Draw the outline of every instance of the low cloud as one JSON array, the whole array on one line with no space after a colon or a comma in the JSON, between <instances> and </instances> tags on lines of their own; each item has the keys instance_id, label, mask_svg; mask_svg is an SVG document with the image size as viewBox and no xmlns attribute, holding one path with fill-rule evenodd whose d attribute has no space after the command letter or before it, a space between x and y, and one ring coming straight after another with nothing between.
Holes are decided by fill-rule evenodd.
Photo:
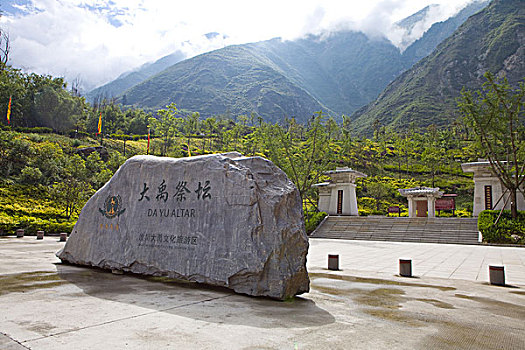
<instances>
[{"instance_id":1,"label":"low cloud","mask_svg":"<svg viewBox=\"0 0 525 350\"><path fill-rule=\"evenodd\" d=\"M9 32L12 48L10 60L12 65L42 74L65 76L67 80L81 79L85 91L114 79L124 72L178 50L190 57L225 46L274 38L293 39L309 34L321 34L343 29L360 30L373 37L386 36L395 44L401 47L408 42L415 40L436 21L443 20L464 6L470 0L421 0L327 1L307 0L251 2L237 0L176 2L167 0L148 1L142 0L17 0L7 7L2 5L0 9L4 11L0 26ZM398 21L435 2L441 5L430 12L425 21L408 32L393 25Z\"/></svg>"}]
</instances>

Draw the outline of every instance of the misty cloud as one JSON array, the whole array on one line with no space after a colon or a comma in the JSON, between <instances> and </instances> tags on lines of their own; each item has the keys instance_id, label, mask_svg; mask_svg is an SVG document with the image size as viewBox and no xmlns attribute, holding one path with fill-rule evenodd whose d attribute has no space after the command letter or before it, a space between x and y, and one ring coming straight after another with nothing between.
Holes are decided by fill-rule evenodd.
<instances>
[{"instance_id":1,"label":"misty cloud","mask_svg":"<svg viewBox=\"0 0 525 350\"><path fill-rule=\"evenodd\" d=\"M445 20L471 0L394 0L356 1L329 1L307 0L250 2L237 0L176 2L167 0L150 1L136 0L16 0L0 7L4 12L0 25L9 32L12 47L10 63L17 67L43 74L65 76L67 80L80 79L86 91L117 77L124 72L179 50L189 57L229 45L264 40L273 38L294 39L309 34L321 34L346 29L362 31L372 37L386 37L401 48L418 38L436 21ZM409 30L398 27L395 23L433 3L440 3L428 12L425 19Z\"/></svg>"}]
</instances>

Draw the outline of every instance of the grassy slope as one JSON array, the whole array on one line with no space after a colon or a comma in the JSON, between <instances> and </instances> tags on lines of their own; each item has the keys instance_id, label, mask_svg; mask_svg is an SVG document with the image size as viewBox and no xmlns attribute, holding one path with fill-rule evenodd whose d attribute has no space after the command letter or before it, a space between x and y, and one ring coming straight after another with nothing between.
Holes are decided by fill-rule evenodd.
<instances>
[{"instance_id":1,"label":"grassy slope","mask_svg":"<svg viewBox=\"0 0 525 350\"><path fill-rule=\"evenodd\" d=\"M19 185L4 179L0 186L0 230L11 233L18 227L26 228L30 234L42 228L47 232L57 233L70 231L76 220L76 215L67 220L59 203L54 202L46 187L40 186ZM405 199L400 196L396 189L417 186L415 185L431 186L430 177L424 164L416 161L411 161L410 169L406 169L404 163L399 170L394 158L387 156L382 158L383 165L379 170L377 162L372 162L361 166L360 162L350 154L339 154L337 157L349 165L368 174L368 178L359 182L358 187L359 206L363 213L373 214L377 203L367 194L366 187L370 182L380 182L386 184L390 193L381 200L379 213L384 214L389 205L403 205ZM448 166L443 167L441 173L437 174L435 184L447 193L458 193L457 206L465 212L472 206L473 183L470 175L462 172L457 162L453 162ZM25 134L17 133L16 135L30 142L37 148L40 143L51 142L58 143L62 149L98 145L100 141L89 138L78 140L55 134ZM177 138L173 142L169 152L169 156L182 156L187 155L187 138ZM126 156L146 153L146 140L126 142ZM123 141L117 140L104 140L104 144L110 153L123 152ZM203 139L191 138L191 155L197 155L202 153ZM151 154L159 154L162 141L156 139L152 141ZM367 141L371 148L370 152L381 153L375 144ZM211 141L207 141L206 153L214 151ZM228 149L241 149L240 145L229 144ZM358 143L351 152L360 152ZM334 149L340 148L335 144Z\"/></svg>"}]
</instances>

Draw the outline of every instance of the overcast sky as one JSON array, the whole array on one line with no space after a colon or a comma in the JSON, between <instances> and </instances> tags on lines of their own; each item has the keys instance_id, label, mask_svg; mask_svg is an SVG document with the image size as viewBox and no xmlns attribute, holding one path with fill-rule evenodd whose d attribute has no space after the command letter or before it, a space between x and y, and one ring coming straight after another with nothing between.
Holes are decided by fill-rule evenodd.
<instances>
[{"instance_id":1,"label":"overcast sky","mask_svg":"<svg viewBox=\"0 0 525 350\"><path fill-rule=\"evenodd\" d=\"M294 39L309 33L320 34L343 29L361 30L372 36L386 35L394 44L399 45L407 34L392 24L433 3L441 6L432 8L426 21L409 34L412 40L417 39L433 22L445 20L472 0L267 0L263 1L229 0L39 0L0 0L0 27L9 33L11 43L10 64L28 71L64 77L68 80L81 79L85 91L114 79L123 72L179 50L189 57L228 45L259 41L273 38ZM220 35L205 35L209 33L220 33Z\"/></svg>"}]
</instances>

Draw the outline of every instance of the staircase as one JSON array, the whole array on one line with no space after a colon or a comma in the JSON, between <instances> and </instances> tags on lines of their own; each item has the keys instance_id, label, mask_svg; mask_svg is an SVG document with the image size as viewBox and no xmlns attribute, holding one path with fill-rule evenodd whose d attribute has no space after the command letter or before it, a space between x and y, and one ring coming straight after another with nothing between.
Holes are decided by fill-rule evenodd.
<instances>
[{"instance_id":1,"label":"staircase","mask_svg":"<svg viewBox=\"0 0 525 350\"><path fill-rule=\"evenodd\" d=\"M316 238L344 239L353 240L389 241L404 242L441 243L456 244L478 244L477 218L423 218L391 217L371 216L367 217L349 216L328 216L309 237Z\"/></svg>"}]
</instances>

